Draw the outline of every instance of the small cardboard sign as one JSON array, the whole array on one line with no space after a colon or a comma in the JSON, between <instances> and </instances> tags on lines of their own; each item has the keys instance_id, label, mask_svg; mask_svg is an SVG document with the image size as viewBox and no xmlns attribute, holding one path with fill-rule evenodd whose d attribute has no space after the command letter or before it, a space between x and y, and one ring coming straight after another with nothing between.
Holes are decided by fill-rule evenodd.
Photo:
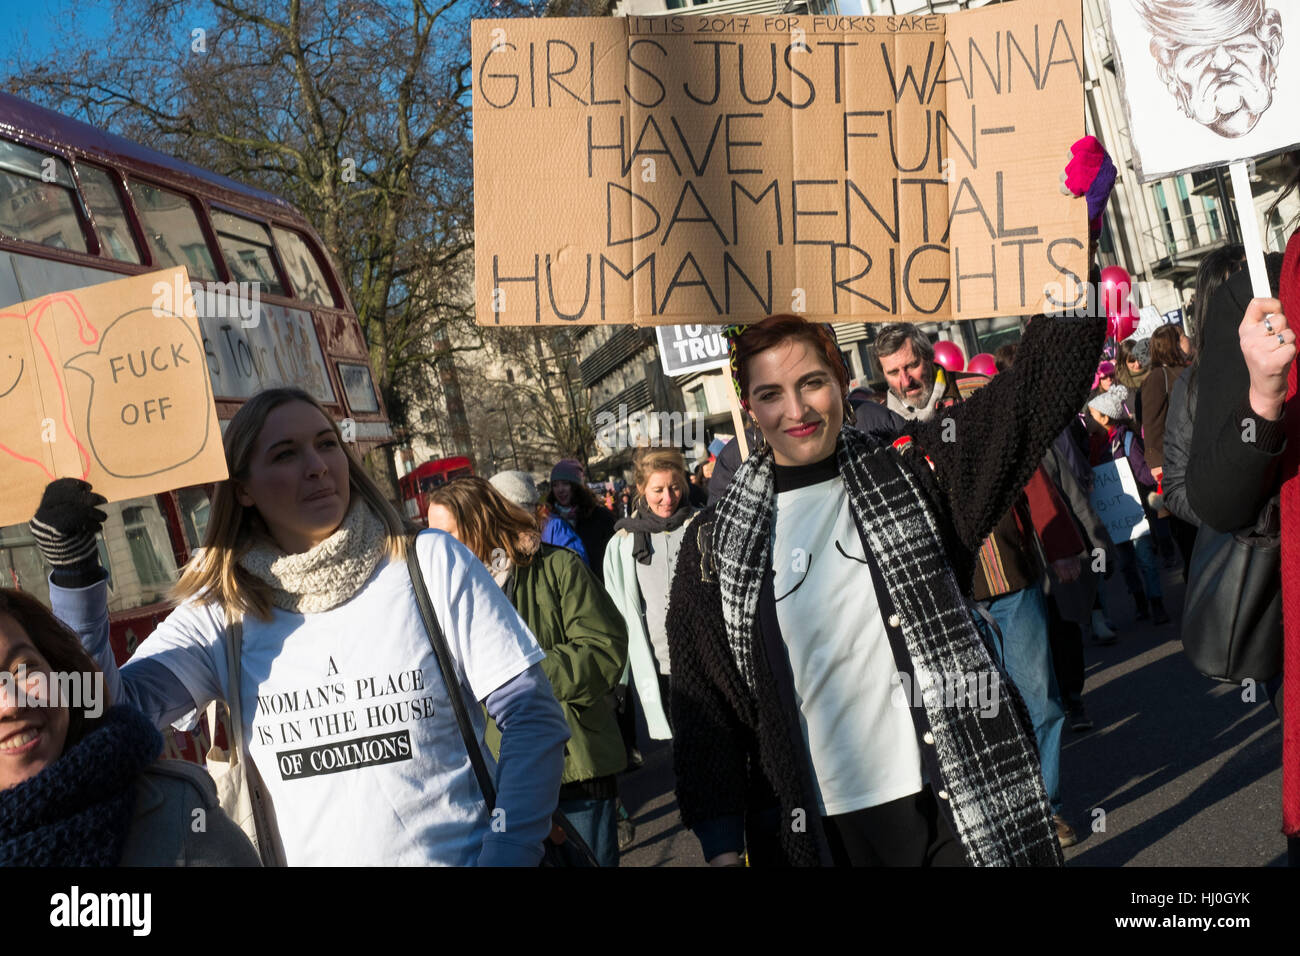
<instances>
[{"instance_id":1,"label":"small cardboard sign","mask_svg":"<svg viewBox=\"0 0 1300 956\"><path fill-rule=\"evenodd\" d=\"M62 476L87 480L111 502L228 477L205 355L187 272L179 267L46 296L0 311L0 484L6 491L0 503L0 527L30 519L47 483Z\"/></svg>"},{"instance_id":2,"label":"small cardboard sign","mask_svg":"<svg viewBox=\"0 0 1300 956\"><path fill-rule=\"evenodd\" d=\"M679 324L795 311L815 321L931 321L1025 314L1078 307L1085 297L1087 231L1085 202L1061 193L1059 179L1074 141L1084 134L1081 0L1021 0L947 15L868 16L754 15L475 20L472 27L477 315L483 324Z\"/></svg>"},{"instance_id":3,"label":"small cardboard sign","mask_svg":"<svg viewBox=\"0 0 1300 956\"><path fill-rule=\"evenodd\" d=\"M1126 459L1117 459L1093 466L1094 482L1090 497L1091 503L1099 518L1105 525L1112 541L1116 543L1131 541L1148 534L1150 530L1141 501L1137 484L1130 465Z\"/></svg>"},{"instance_id":4,"label":"small cardboard sign","mask_svg":"<svg viewBox=\"0 0 1300 956\"><path fill-rule=\"evenodd\" d=\"M1136 167L1142 182L1280 152L1300 143L1300 128L1295 121L1294 92L1300 88L1300 0L1109 0L1111 43L1122 88Z\"/></svg>"},{"instance_id":5,"label":"small cardboard sign","mask_svg":"<svg viewBox=\"0 0 1300 956\"><path fill-rule=\"evenodd\" d=\"M679 325L675 326L657 326L656 331L662 368L666 376L680 376L688 373L726 367L728 363L728 347L721 334L722 325Z\"/></svg>"}]
</instances>

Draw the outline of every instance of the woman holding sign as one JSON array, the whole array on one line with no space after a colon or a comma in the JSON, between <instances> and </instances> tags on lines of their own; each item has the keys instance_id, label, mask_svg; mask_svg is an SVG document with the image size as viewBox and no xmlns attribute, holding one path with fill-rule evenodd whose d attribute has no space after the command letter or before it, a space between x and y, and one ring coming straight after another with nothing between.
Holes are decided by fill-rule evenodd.
<instances>
[{"instance_id":1,"label":"woman holding sign","mask_svg":"<svg viewBox=\"0 0 1300 956\"><path fill-rule=\"evenodd\" d=\"M733 385L764 441L737 470L724 497L697 517L681 548L667 621L674 680L672 700L678 801L683 822L694 830L711 865L738 865L744 852L752 865L1060 865L1062 859L1026 712L974 625L968 597L980 545L1025 485L1045 451L1085 398L1105 336L1105 317L1061 320L1040 316L1031 321L1014 366L940 420L914 423L894 442L857 432L847 406L848 376L832 331L789 314L727 329ZM1111 164L1095 139L1076 143L1071 169L1089 166L1080 194ZM1107 182L1090 199L1089 213L1098 217L1110 188Z\"/></svg>"},{"instance_id":2,"label":"woman holding sign","mask_svg":"<svg viewBox=\"0 0 1300 956\"><path fill-rule=\"evenodd\" d=\"M249 759L259 848L266 863L321 865L537 865L556 805L569 731L540 664L545 655L484 566L450 535L432 530L409 540L403 522L345 446L336 425L319 403L299 389L279 388L261 392L243 404L223 436L230 478L216 486L205 541L176 587L180 604L119 672L109 645L107 590L94 541L99 523L89 485L65 479L51 484L30 527L54 569L50 591L54 611L74 629L104 672L112 699L134 705L158 728L192 729L198 713L214 700L232 702L239 755ZM503 734L497 773L497 805L490 817L456 724L450 693L483 702ZM412 546L453 660L455 679L447 687L423 624L405 554ZM471 704L468 711L487 761L482 708Z\"/></svg>"}]
</instances>

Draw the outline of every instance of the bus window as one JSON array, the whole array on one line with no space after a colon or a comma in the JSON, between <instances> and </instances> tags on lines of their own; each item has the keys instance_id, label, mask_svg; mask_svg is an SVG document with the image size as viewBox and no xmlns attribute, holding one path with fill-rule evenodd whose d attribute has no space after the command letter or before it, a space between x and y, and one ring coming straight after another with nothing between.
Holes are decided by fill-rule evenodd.
<instances>
[{"instance_id":1,"label":"bus window","mask_svg":"<svg viewBox=\"0 0 1300 956\"><path fill-rule=\"evenodd\" d=\"M242 282L258 282L266 292L277 295L284 295L284 290L279 281L272 258L270 238L265 227L258 223L226 213L212 210L211 218L223 254L230 268L232 279Z\"/></svg>"},{"instance_id":2,"label":"bus window","mask_svg":"<svg viewBox=\"0 0 1300 956\"><path fill-rule=\"evenodd\" d=\"M156 268L181 265L187 266L192 279L214 280L216 276L214 261L207 246L193 206L183 195L149 184L132 180L129 187L146 234L146 238Z\"/></svg>"},{"instance_id":3,"label":"bus window","mask_svg":"<svg viewBox=\"0 0 1300 956\"><path fill-rule=\"evenodd\" d=\"M178 490L176 494L178 506L188 547L191 553L200 547L205 536L210 515L210 502L204 487L190 487Z\"/></svg>"},{"instance_id":4,"label":"bus window","mask_svg":"<svg viewBox=\"0 0 1300 956\"><path fill-rule=\"evenodd\" d=\"M88 248L77 212L78 202L74 183L67 165L62 159L0 138L0 233L47 246L85 253Z\"/></svg>"},{"instance_id":5,"label":"bus window","mask_svg":"<svg viewBox=\"0 0 1300 956\"><path fill-rule=\"evenodd\" d=\"M48 575L51 569L38 550L26 523L0 528L0 586L20 589L35 596L48 607L50 603L48 583Z\"/></svg>"},{"instance_id":6,"label":"bus window","mask_svg":"<svg viewBox=\"0 0 1300 956\"><path fill-rule=\"evenodd\" d=\"M134 609L165 600L169 589L178 580L178 570L168 534L166 521L154 496L148 496L100 506L109 516L102 529L109 561L107 565L113 583L109 601L109 611Z\"/></svg>"},{"instance_id":7,"label":"bus window","mask_svg":"<svg viewBox=\"0 0 1300 956\"><path fill-rule=\"evenodd\" d=\"M105 170L80 162L78 168L86 204L92 214L103 254L120 261L139 264L141 258L130 227L116 183Z\"/></svg>"},{"instance_id":8,"label":"bus window","mask_svg":"<svg viewBox=\"0 0 1300 956\"><path fill-rule=\"evenodd\" d=\"M332 308L336 305L319 264L307 242L298 234L277 226L272 226L272 232L279 257L287 272L297 298L315 304Z\"/></svg>"}]
</instances>

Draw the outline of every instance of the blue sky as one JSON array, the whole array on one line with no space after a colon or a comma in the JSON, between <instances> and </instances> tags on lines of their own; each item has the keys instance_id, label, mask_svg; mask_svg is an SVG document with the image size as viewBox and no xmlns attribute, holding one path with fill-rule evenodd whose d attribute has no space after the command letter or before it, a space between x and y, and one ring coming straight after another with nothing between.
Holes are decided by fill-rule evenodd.
<instances>
[{"instance_id":1,"label":"blue sky","mask_svg":"<svg viewBox=\"0 0 1300 956\"><path fill-rule=\"evenodd\" d=\"M0 13L6 24L0 36L0 56L10 61L17 44L22 44L29 53L56 56L59 27L67 28L75 23L78 34L84 36L103 36L111 26L112 3L104 0L0 0Z\"/></svg>"}]
</instances>

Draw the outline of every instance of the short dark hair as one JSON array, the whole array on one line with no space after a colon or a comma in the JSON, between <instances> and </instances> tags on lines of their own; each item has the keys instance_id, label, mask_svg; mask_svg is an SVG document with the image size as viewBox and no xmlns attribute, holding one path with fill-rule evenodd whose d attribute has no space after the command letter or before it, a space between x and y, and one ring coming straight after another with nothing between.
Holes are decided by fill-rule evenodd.
<instances>
[{"instance_id":1,"label":"short dark hair","mask_svg":"<svg viewBox=\"0 0 1300 956\"><path fill-rule=\"evenodd\" d=\"M849 372L834 336L825 326L809 322L798 315L778 314L766 318L760 322L749 326L734 340L737 363L737 380L742 400L747 400L750 380L748 366L750 358L786 340L795 339L802 341L819 354L846 394L848 390Z\"/></svg>"},{"instance_id":2,"label":"short dark hair","mask_svg":"<svg viewBox=\"0 0 1300 956\"><path fill-rule=\"evenodd\" d=\"M994 353L995 365L999 372L1005 371L1013 366L1018 348L1018 342L1007 342L997 348Z\"/></svg>"},{"instance_id":3,"label":"short dark hair","mask_svg":"<svg viewBox=\"0 0 1300 956\"><path fill-rule=\"evenodd\" d=\"M30 594L12 588L0 588L0 613L10 616L26 634L37 650L50 666L52 673L99 673L100 669L82 646L78 637L49 610ZM69 726L64 748L68 749L80 741L99 719L87 717L83 708L69 707ZM105 707L112 702L105 700Z\"/></svg>"}]
</instances>

